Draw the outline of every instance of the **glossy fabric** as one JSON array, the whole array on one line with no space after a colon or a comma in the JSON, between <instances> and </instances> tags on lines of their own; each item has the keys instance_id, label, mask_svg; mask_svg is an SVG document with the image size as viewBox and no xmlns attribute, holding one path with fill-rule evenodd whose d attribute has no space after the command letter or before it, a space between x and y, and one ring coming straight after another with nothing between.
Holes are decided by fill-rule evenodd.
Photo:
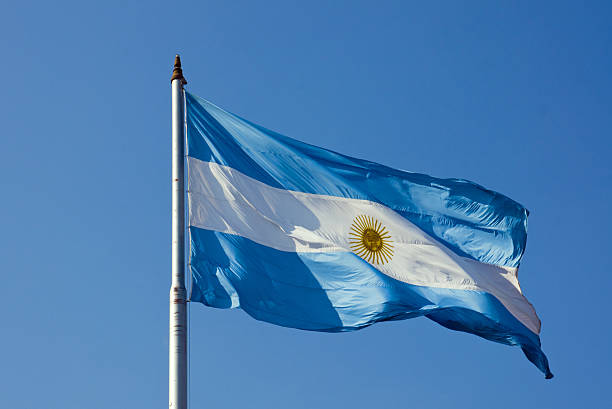
<instances>
[{"instance_id":1,"label":"glossy fabric","mask_svg":"<svg viewBox=\"0 0 612 409\"><path fill-rule=\"evenodd\" d=\"M221 224L204 228L190 227L191 247L192 299L217 308L240 307L257 319L289 327L330 332L360 329L379 321L410 318L423 315L449 328L472 333L497 342L521 346L527 357L550 378L548 363L540 348L538 328L531 330L521 323L497 298L487 291L415 285L408 278L401 281L389 275L383 267L370 264L342 247L341 240L331 251L285 251L253 241L247 233L232 234L232 214L225 216ZM362 200L381 205L405 219L405 223L422 230L424 237L431 237L431 244L479 263L502 267L515 274L525 247L527 210L511 199L470 182L456 179L437 179L424 175L396 170L367 161L352 158L299 142L275 133L232 115L197 97L187 93L187 117L188 157L228 167L268 187L321 196ZM253 218L263 216L263 209L252 208L253 202L240 197L240 190L228 194L231 183L220 189L190 194L190 201L206 211L207 201L226 200L237 220L247 228ZM291 229L301 231L302 236L309 232L299 220L290 220ZM436 260L429 260L424 267L429 274L436 274ZM280 227L286 220L274 220L274 211L268 222ZM283 204L265 202L265 206L270 209ZM331 236L347 234L342 228Z\"/></svg>"}]
</instances>

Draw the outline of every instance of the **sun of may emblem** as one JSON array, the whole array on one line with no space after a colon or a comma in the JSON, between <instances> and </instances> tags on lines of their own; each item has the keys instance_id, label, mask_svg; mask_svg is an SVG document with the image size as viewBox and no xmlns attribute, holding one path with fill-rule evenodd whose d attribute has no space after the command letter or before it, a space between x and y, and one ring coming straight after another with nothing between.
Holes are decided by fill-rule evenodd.
<instances>
[{"instance_id":1,"label":"sun of may emblem","mask_svg":"<svg viewBox=\"0 0 612 409\"><path fill-rule=\"evenodd\" d=\"M359 215L353 221L351 228L349 240L352 251L360 257L370 263L383 264L387 263L393 257L393 248L390 234L380 222L372 217L363 215Z\"/></svg>"}]
</instances>

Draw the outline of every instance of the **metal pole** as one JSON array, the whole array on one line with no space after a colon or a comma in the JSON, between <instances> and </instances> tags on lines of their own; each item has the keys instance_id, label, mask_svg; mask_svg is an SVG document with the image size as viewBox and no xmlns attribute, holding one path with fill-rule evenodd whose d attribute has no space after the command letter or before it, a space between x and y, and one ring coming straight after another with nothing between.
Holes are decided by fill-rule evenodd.
<instances>
[{"instance_id":1,"label":"metal pole","mask_svg":"<svg viewBox=\"0 0 612 409\"><path fill-rule=\"evenodd\" d=\"M184 95L183 85L187 83L182 74L180 56L176 55L171 83L172 89L172 282L170 292L169 350L169 409L187 409L187 319L185 277L184 241L185 225L184 184Z\"/></svg>"}]
</instances>

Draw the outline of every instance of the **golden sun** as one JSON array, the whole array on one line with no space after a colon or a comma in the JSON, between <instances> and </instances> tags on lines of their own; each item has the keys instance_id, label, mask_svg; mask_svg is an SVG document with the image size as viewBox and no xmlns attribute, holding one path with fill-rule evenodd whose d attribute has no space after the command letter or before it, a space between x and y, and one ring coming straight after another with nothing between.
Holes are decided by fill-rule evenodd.
<instances>
[{"instance_id":1,"label":"golden sun","mask_svg":"<svg viewBox=\"0 0 612 409\"><path fill-rule=\"evenodd\" d=\"M349 235L349 241L352 251L360 257L370 263L383 264L387 263L393 257L393 249L391 236L386 228L377 220L372 217L363 215L359 215L353 221Z\"/></svg>"}]
</instances>

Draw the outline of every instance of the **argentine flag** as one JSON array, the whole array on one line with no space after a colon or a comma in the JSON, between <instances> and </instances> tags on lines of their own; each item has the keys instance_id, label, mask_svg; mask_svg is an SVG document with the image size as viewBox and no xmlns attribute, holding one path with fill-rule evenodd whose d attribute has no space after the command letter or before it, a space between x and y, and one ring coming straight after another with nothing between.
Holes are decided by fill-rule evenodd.
<instances>
[{"instance_id":1,"label":"argentine flag","mask_svg":"<svg viewBox=\"0 0 612 409\"><path fill-rule=\"evenodd\" d=\"M333 332L356 330L377 322L424 316L448 328L468 332L496 342L520 346L526 355L549 379L552 375L539 340L540 322L533 307L522 294L516 272L525 249L528 211L515 201L463 179L442 179L398 170L296 141L236 116L192 94L186 93L188 192L190 247L191 299L216 308L240 308L258 320L299 329Z\"/></svg>"}]
</instances>

